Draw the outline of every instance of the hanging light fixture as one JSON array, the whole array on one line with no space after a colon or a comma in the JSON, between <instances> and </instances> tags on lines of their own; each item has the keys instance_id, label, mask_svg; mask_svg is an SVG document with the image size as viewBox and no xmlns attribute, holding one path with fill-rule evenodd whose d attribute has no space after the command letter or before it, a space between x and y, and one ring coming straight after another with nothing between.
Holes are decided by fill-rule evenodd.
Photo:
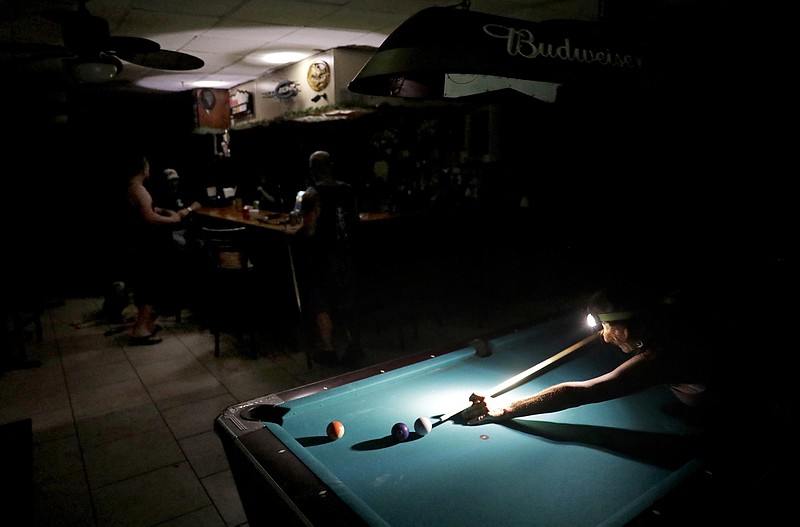
<instances>
[{"instance_id":1,"label":"hanging light fixture","mask_svg":"<svg viewBox=\"0 0 800 527\"><path fill-rule=\"evenodd\" d=\"M65 67L70 79L80 83L102 83L111 81L122 71L123 65L121 61L114 56L100 52L97 56L88 57L84 56L80 56L76 58L64 59Z\"/></svg>"},{"instance_id":2,"label":"hanging light fixture","mask_svg":"<svg viewBox=\"0 0 800 527\"><path fill-rule=\"evenodd\" d=\"M510 87L525 92L554 94L554 87L565 83L619 81L625 82L640 75L647 66L639 44L616 30L612 32L598 22L574 20L558 20L534 22L449 7L430 7L415 14L390 34L378 50L348 85L350 91L370 95L427 98L456 97Z\"/></svg>"}]
</instances>

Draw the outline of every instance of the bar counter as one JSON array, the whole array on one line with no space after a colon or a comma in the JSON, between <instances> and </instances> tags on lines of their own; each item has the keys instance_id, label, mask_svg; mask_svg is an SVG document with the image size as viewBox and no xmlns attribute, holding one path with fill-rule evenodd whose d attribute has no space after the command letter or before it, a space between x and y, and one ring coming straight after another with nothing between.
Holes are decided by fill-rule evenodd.
<instances>
[{"instance_id":1,"label":"bar counter","mask_svg":"<svg viewBox=\"0 0 800 527\"><path fill-rule=\"evenodd\" d=\"M279 232L288 232L290 225L290 217L289 213L266 210L261 210L257 213L245 213L245 209L232 205L225 207L202 207L194 211L199 215L208 218L230 222L246 226L263 228ZM398 217L398 214L390 212L360 212L359 216L360 222L370 222L383 221Z\"/></svg>"}]
</instances>

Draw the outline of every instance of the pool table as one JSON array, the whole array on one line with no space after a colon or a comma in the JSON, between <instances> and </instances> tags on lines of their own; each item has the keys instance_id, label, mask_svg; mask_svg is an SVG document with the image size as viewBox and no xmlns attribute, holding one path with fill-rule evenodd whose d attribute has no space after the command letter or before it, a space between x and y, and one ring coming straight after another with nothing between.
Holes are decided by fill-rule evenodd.
<instances>
[{"instance_id":1,"label":"pool table","mask_svg":"<svg viewBox=\"0 0 800 527\"><path fill-rule=\"evenodd\" d=\"M580 313L562 313L538 320L529 327L516 328L373 366L279 393L267 395L229 407L215 419L215 433L220 437L250 525L443 526L606 526L630 524L677 487L703 470L702 427L666 388L658 387L612 401L500 423L467 426L457 417L443 422L437 418L466 406L471 392L489 389L586 338L590 333ZM626 357L619 349L597 338L544 369L501 397L521 397L563 380L585 379L612 369ZM395 441L390 430L396 422L405 422L412 430L407 441ZM424 436L413 431L413 423L420 416L429 417L435 426ZM344 437L329 440L325 428L334 419L344 424Z\"/></svg>"}]
</instances>

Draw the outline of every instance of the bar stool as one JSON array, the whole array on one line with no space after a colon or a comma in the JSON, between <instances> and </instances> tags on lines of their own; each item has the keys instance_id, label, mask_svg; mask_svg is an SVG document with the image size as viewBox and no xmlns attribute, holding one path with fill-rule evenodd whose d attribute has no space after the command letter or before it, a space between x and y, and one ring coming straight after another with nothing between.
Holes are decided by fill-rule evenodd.
<instances>
[{"instance_id":1,"label":"bar stool","mask_svg":"<svg viewBox=\"0 0 800 527\"><path fill-rule=\"evenodd\" d=\"M257 319L259 298L258 291L246 236L246 227L222 228L215 228L203 226L198 232L199 244L205 254L206 260L205 272L201 273L201 295L203 299L201 307L201 317L206 317L208 326L214 336L214 357L220 357L221 333L225 332L241 336L246 334L249 338L249 349L254 356L257 352Z\"/></svg>"}]
</instances>

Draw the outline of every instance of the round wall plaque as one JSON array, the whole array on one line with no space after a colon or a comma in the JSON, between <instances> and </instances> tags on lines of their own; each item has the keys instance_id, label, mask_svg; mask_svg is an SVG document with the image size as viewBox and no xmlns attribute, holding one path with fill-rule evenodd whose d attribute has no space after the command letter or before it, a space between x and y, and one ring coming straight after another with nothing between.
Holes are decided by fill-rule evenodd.
<instances>
[{"instance_id":1,"label":"round wall plaque","mask_svg":"<svg viewBox=\"0 0 800 527\"><path fill-rule=\"evenodd\" d=\"M315 91L319 92L325 89L328 85L330 81L330 67L326 61L318 61L311 64L309 67L307 75L307 81L310 87Z\"/></svg>"}]
</instances>

